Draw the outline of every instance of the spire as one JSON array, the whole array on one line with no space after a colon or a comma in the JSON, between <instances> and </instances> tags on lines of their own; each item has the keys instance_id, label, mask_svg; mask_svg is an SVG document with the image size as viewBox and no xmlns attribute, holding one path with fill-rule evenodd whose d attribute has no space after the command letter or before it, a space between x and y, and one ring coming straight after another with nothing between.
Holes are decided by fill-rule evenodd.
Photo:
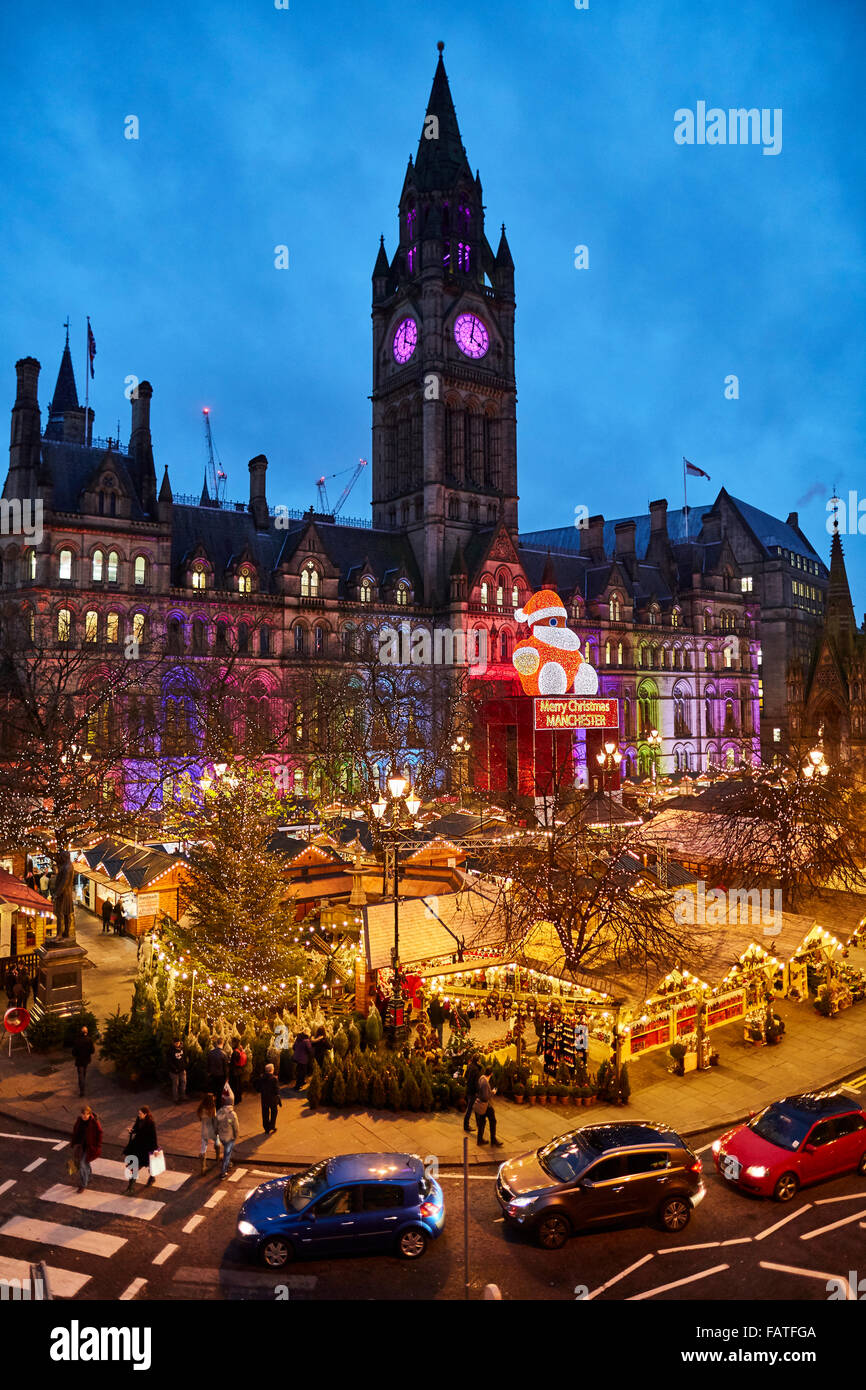
<instances>
[{"instance_id":1,"label":"spire","mask_svg":"<svg viewBox=\"0 0 866 1390\"><path fill-rule=\"evenodd\" d=\"M439 57L418 148L414 171L416 187L421 191L447 191L453 187L459 175L463 173L472 181L471 171L463 145L443 59L444 43L439 42Z\"/></svg>"},{"instance_id":2,"label":"spire","mask_svg":"<svg viewBox=\"0 0 866 1390\"><path fill-rule=\"evenodd\" d=\"M385 248L384 235L380 236L380 246L373 273L373 278L388 277L390 273L390 266Z\"/></svg>"},{"instance_id":3,"label":"spire","mask_svg":"<svg viewBox=\"0 0 866 1390\"><path fill-rule=\"evenodd\" d=\"M496 262L498 267L508 269L513 271L514 264L506 236L505 224L503 222L501 230L501 236L499 245L496 255Z\"/></svg>"},{"instance_id":4,"label":"spire","mask_svg":"<svg viewBox=\"0 0 866 1390\"><path fill-rule=\"evenodd\" d=\"M209 493L206 473L203 482L203 486L199 506L203 507L207 507L211 505L211 499Z\"/></svg>"},{"instance_id":5,"label":"spire","mask_svg":"<svg viewBox=\"0 0 866 1390\"><path fill-rule=\"evenodd\" d=\"M159 491L158 500L161 504L166 502L170 504L173 502L173 497L167 464L164 469L164 475Z\"/></svg>"},{"instance_id":6,"label":"spire","mask_svg":"<svg viewBox=\"0 0 866 1390\"><path fill-rule=\"evenodd\" d=\"M844 558L844 553L838 527L838 512L834 524L831 546L831 559L825 622L825 629L838 640L846 640L856 631L856 624Z\"/></svg>"},{"instance_id":7,"label":"spire","mask_svg":"<svg viewBox=\"0 0 866 1390\"><path fill-rule=\"evenodd\" d=\"M66 339L53 396L49 410L49 416L46 431L46 437L60 439L64 438L64 417L71 411L79 411L79 404L69 343L68 319L66 329Z\"/></svg>"}]
</instances>

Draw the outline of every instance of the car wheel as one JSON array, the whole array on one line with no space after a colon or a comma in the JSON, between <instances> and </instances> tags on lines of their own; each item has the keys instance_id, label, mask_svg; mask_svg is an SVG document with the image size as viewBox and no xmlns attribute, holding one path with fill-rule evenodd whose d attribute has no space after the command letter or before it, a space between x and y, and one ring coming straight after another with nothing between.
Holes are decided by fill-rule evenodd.
<instances>
[{"instance_id":1,"label":"car wheel","mask_svg":"<svg viewBox=\"0 0 866 1390\"><path fill-rule=\"evenodd\" d=\"M291 1245L285 1239L273 1237L265 1241L261 1248L261 1257L265 1265L273 1269L281 1268L292 1260L294 1252Z\"/></svg>"},{"instance_id":2,"label":"car wheel","mask_svg":"<svg viewBox=\"0 0 866 1390\"><path fill-rule=\"evenodd\" d=\"M411 1227L400 1234L397 1245L399 1255L404 1259L411 1260L420 1258L425 1252L427 1244L427 1237L424 1231L417 1227Z\"/></svg>"},{"instance_id":3,"label":"car wheel","mask_svg":"<svg viewBox=\"0 0 866 1390\"><path fill-rule=\"evenodd\" d=\"M567 1217L558 1212L552 1212L541 1217L536 1228L536 1232L539 1244L544 1248L550 1250L561 1249L567 1242L571 1234L571 1226Z\"/></svg>"},{"instance_id":4,"label":"car wheel","mask_svg":"<svg viewBox=\"0 0 866 1390\"><path fill-rule=\"evenodd\" d=\"M684 1196L671 1196L661 1204L658 1214L661 1224L666 1231L673 1233L683 1230L688 1224L691 1217L691 1204L688 1198Z\"/></svg>"},{"instance_id":5,"label":"car wheel","mask_svg":"<svg viewBox=\"0 0 866 1390\"><path fill-rule=\"evenodd\" d=\"M796 1173L789 1171L780 1176L774 1188L773 1195L775 1200L783 1203L792 1200L798 1192L800 1184Z\"/></svg>"}]
</instances>

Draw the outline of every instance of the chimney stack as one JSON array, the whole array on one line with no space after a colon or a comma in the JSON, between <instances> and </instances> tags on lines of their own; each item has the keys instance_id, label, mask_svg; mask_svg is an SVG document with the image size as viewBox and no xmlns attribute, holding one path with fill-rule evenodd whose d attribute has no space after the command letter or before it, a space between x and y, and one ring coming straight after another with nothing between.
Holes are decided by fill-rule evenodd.
<instances>
[{"instance_id":1,"label":"chimney stack","mask_svg":"<svg viewBox=\"0 0 866 1390\"><path fill-rule=\"evenodd\" d=\"M270 521L266 493L266 475L268 464L267 458L263 453L249 460L250 486L249 510L252 515L257 530L264 531L269 529Z\"/></svg>"},{"instance_id":2,"label":"chimney stack","mask_svg":"<svg viewBox=\"0 0 866 1390\"><path fill-rule=\"evenodd\" d=\"M786 524L796 530L799 530L799 519L797 510L789 513Z\"/></svg>"},{"instance_id":3,"label":"chimney stack","mask_svg":"<svg viewBox=\"0 0 866 1390\"><path fill-rule=\"evenodd\" d=\"M147 381L141 381L135 389L131 397L131 430L129 444L129 454L133 464L133 474L138 484L143 508L148 514L155 516L158 510L155 469L150 424L150 405L153 393L152 385Z\"/></svg>"},{"instance_id":4,"label":"chimney stack","mask_svg":"<svg viewBox=\"0 0 866 1390\"><path fill-rule=\"evenodd\" d=\"M16 399L12 412L10 439L10 458L9 473L4 493L7 497L17 497L23 500L34 496L41 453L41 420L37 394L40 363L35 358L27 357L16 362L17 385Z\"/></svg>"},{"instance_id":5,"label":"chimney stack","mask_svg":"<svg viewBox=\"0 0 866 1390\"><path fill-rule=\"evenodd\" d=\"M635 545L636 523L633 519L629 519L615 524L615 553L618 558L635 558Z\"/></svg>"},{"instance_id":6,"label":"chimney stack","mask_svg":"<svg viewBox=\"0 0 866 1390\"><path fill-rule=\"evenodd\" d=\"M651 534L662 533L665 538L667 538L667 511L668 503L666 498L649 502L649 507L651 522Z\"/></svg>"},{"instance_id":7,"label":"chimney stack","mask_svg":"<svg viewBox=\"0 0 866 1390\"><path fill-rule=\"evenodd\" d=\"M604 515L597 515L588 518L585 525L580 528L580 553L595 561L600 561L604 559Z\"/></svg>"}]
</instances>

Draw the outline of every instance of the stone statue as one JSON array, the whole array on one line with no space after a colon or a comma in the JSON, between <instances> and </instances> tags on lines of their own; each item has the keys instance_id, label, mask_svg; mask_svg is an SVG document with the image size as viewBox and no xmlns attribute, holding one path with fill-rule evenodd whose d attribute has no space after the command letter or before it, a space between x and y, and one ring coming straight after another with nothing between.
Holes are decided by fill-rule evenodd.
<instances>
[{"instance_id":1,"label":"stone statue","mask_svg":"<svg viewBox=\"0 0 866 1390\"><path fill-rule=\"evenodd\" d=\"M69 853L65 850L58 853L56 877L53 894L53 900L58 936L75 940L75 931L73 887L74 881L74 870Z\"/></svg>"}]
</instances>

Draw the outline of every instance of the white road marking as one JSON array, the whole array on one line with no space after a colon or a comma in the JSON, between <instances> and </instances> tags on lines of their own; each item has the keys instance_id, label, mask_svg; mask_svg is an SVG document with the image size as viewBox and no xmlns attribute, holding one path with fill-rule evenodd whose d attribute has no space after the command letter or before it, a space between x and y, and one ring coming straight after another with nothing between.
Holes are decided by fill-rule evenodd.
<instances>
[{"instance_id":1,"label":"white road marking","mask_svg":"<svg viewBox=\"0 0 866 1390\"><path fill-rule=\"evenodd\" d=\"M226 1196L227 1192L225 1188L216 1190L209 1199L204 1204L206 1208L213 1208L219 1204Z\"/></svg>"},{"instance_id":2,"label":"white road marking","mask_svg":"<svg viewBox=\"0 0 866 1390\"><path fill-rule=\"evenodd\" d=\"M66 1141L62 1141L54 1145L54 1151L57 1152L64 1150L68 1146Z\"/></svg>"},{"instance_id":3,"label":"white road marking","mask_svg":"<svg viewBox=\"0 0 866 1390\"><path fill-rule=\"evenodd\" d=\"M184 1233L191 1233L204 1219L203 1215L197 1214L192 1217L182 1229Z\"/></svg>"},{"instance_id":4,"label":"white road marking","mask_svg":"<svg viewBox=\"0 0 866 1390\"><path fill-rule=\"evenodd\" d=\"M114 1179L128 1183L129 1179L129 1174L123 1163L117 1160L104 1159L100 1157L94 1160L92 1167L93 1173L98 1176ZM156 1177L152 1187L159 1190L177 1191L189 1180L190 1174L177 1171L168 1171ZM149 1174L145 1176L146 1169L140 1168L136 1181L146 1185Z\"/></svg>"},{"instance_id":5,"label":"white road marking","mask_svg":"<svg viewBox=\"0 0 866 1390\"><path fill-rule=\"evenodd\" d=\"M40 1243L88 1253L110 1258L127 1243L126 1239L55 1223L17 1216L7 1221L0 1229L0 1234L18 1239L36 1241Z\"/></svg>"},{"instance_id":6,"label":"white road marking","mask_svg":"<svg viewBox=\"0 0 866 1390\"><path fill-rule=\"evenodd\" d=\"M97 1191L87 1188L82 1193L64 1184L58 1184L39 1195L41 1200L73 1207L77 1209L95 1211L100 1213L134 1217L144 1220L151 1220L163 1210L165 1204L134 1196L123 1196Z\"/></svg>"},{"instance_id":7,"label":"white road marking","mask_svg":"<svg viewBox=\"0 0 866 1390\"><path fill-rule=\"evenodd\" d=\"M847 1290L846 1297L850 1300L856 1299L857 1295L853 1292L847 1279L841 1275L828 1273L762 1261L760 1267L770 1270L788 1273L805 1277L820 1279L826 1283L830 1280L835 1280L844 1285Z\"/></svg>"},{"instance_id":8,"label":"white road marking","mask_svg":"<svg viewBox=\"0 0 866 1390\"><path fill-rule=\"evenodd\" d=\"M34 1171L47 1161L45 1157L39 1157L34 1160L22 1170L25 1173L29 1173Z\"/></svg>"},{"instance_id":9,"label":"white road marking","mask_svg":"<svg viewBox=\"0 0 866 1390\"><path fill-rule=\"evenodd\" d=\"M764 1229L755 1235L754 1239L758 1241L762 1240L772 1234L792 1220L801 1215L812 1207L813 1204L809 1203L804 1206L790 1213L769 1227Z\"/></svg>"},{"instance_id":10,"label":"white road marking","mask_svg":"<svg viewBox=\"0 0 866 1390\"><path fill-rule=\"evenodd\" d=\"M56 1148L66 1147L68 1140L58 1145L56 1138L47 1138L43 1137L0 1132L0 1139L11 1139L22 1140L30 1142L38 1142L50 1144Z\"/></svg>"},{"instance_id":11,"label":"white road marking","mask_svg":"<svg viewBox=\"0 0 866 1390\"><path fill-rule=\"evenodd\" d=\"M653 1254L648 1254L637 1261L588 1294L587 1301L593 1299L599 1294L603 1292L641 1266L653 1258Z\"/></svg>"},{"instance_id":12,"label":"white road marking","mask_svg":"<svg viewBox=\"0 0 866 1390\"><path fill-rule=\"evenodd\" d=\"M696 1274L652 1289L640 1294L631 1296L627 1301L641 1301L653 1297L658 1294L699 1281L730 1268L729 1264L721 1264Z\"/></svg>"},{"instance_id":13,"label":"white road marking","mask_svg":"<svg viewBox=\"0 0 866 1390\"><path fill-rule=\"evenodd\" d=\"M280 1271L264 1272L210 1268L181 1267L172 1275L175 1282L195 1284L206 1286L233 1286L243 1288L258 1288L284 1284L290 1289L309 1291L315 1288L318 1276L304 1275L286 1275Z\"/></svg>"},{"instance_id":14,"label":"white road marking","mask_svg":"<svg viewBox=\"0 0 866 1390\"><path fill-rule=\"evenodd\" d=\"M89 1280L91 1276L49 1266L46 1267L51 1292L63 1298L74 1298ZM31 1264L27 1262L11 1259L0 1258L0 1278L5 1280L18 1279L24 1286L24 1281L29 1281L31 1273Z\"/></svg>"},{"instance_id":15,"label":"white road marking","mask_svg":"<svg viewBox=\"0 0 866 1390\"><path fill-rule=\"evenodd\" d=\"M152 1261L152 1265L163 1265L180 1247L176 1244L169 1243L156 1255Z\"/></svg>"},{"instance_id":16,"label":"white road marking","mask_svg":"<svg viewBox=\"0 0 866 1390\"><path fill-rule=\"evenodd\" d=\"M863 1200L863 1191L857 1193L845 1194L828 1198L816 1199L815 1205L822 1205L845 1201Z\"/></svg>"},{"instance_id":17,"label":"white road marking","mask_svg":"<svg viewBox=\"0 0 866 1390\"><path fill-rule=\"evenodd\" d=\"M862 1210L854 1215L839 1220L826 1226L801 1234L800 1240L809 1240L816 1237L852 1223L858 1220L866 1215L866 1210Z\"/></svg>"},{"instance_id":18,"label":"white road marking","mask_svg":"<svg viewBox=\"0 0 866 1390\"><path fill-rule=\"evenodd\" d=\"M0 1187L0 1196L16 1184L16 1180L10 1179L4 1182Z\"/></svg>"},{"instance_id":19,"label":"white road marking","mask_svg":"<svg viewBox=\"0 0 866 1390\"><path fill-rule=\"evenodd\" d=\"M240 1168L235 1170L229 1177L229 1182L237 1182L243 1177L247 1175L247 1170ZM271 1173L266 1176L276 1176Z\"/></svg>"},{"instance_id":20,"label":"white road marking","mask_svg":"<svg viewBox=\"0 0 866 1390\"><path fill-rule=\"evenodd\" d=\"M714 1248L718 1248L722 1243L718 1241L687 1245L676 1247L672 1247L659 1250L656 1253L660 1255L693 1251Z\"/></svg>"},{"instance_id":21,"label":"white road marking","mask_svg":"<svg viewBox=\"0 0 866 1390\"><path fill-rule=\"evenodd\" d=\"M712 1141L705 1145L699 1148L692 1151L697 1155L699 1155L703 1153L712 1148Z\"/></svg>"},{"instance_id":22,"label":"white road marking","mask_svg":"<svg viewBox=\"0 0 866 1390\"><path fill-rule=\"evenodd\" d=\"M135 1298L138 1293L147 1283L146 1279L139 1277L134 1280L119 1296L119 1301L129 1301Z\"/></svg>"},{"instance_id":23,"label":"white road marking","mask_svg":"<svg viewBox=\"0 0 866 1390\"><path fill-rule=\"evenodd\" d=\"M730 1246L745 1243L751 1243L752 1237L742 1237L740 1238L735 1238L726 1240L721 1243L722 1247Z\"/></svg>"}]
</instances>

